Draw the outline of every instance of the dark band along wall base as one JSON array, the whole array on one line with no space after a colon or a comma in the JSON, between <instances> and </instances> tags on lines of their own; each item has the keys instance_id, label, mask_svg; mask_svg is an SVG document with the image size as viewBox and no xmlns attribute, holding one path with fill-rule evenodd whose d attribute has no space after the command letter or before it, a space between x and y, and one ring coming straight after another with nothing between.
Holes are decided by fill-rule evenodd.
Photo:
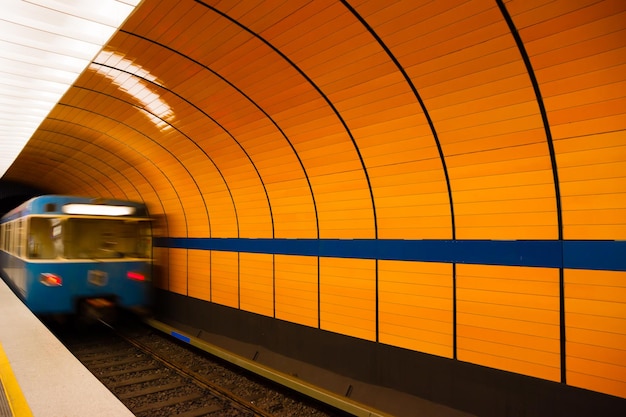
<instances>
[{"instance_id":1,"label":"dark band along wall base","mask_svg":"<svg viewBox=\"0 0 626 417\"><path fill-rule=\"evenodd\" d=\"M363 340L270 318L172 293L168 291L156 290L157 316L159 320L183 323L195 329L201 335L206 332L256 346L353 379L356 383L360 382L379 386L382 390L369 398L351 398L366 403L381 400L375 396L384 396L383 388L390 388L483 417L520 416L536 417L607 416L621 416L626 414L626 401L620 398L539 379ZM293 369L277 369L292 375Z\"/></svg>"}]
</instances>

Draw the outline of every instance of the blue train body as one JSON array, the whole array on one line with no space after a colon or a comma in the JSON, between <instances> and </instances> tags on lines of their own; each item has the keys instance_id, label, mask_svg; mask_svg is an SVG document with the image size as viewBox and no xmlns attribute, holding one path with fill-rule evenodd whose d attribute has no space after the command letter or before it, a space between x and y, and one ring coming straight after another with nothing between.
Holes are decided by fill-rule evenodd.
<instances>
[{"instance_id":1,"label":"blue train body","mask_svg":"<svg viewBox=\"0 0 626 417\"><path fill-rule=\"evenodd\" d=\"M105 300L107 305L113 305L132 310L147 310L151 301L152 246L151 223L143 204L119 200L108 200L66 196L41 196L30 200L5 215L0 222L0 275L35 314L69 314L76 313L81 303L90 300Z\"/></svg>"}]
</instances>

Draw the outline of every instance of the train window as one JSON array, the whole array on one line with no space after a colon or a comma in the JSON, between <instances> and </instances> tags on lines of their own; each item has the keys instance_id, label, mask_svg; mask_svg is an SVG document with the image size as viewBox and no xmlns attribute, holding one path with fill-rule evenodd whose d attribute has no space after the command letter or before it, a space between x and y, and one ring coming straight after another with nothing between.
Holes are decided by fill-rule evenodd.
<instances>
[{"instance_id":1,"label":"train window","mask_svg":"<svg viewBox=\"0 0 626 417\"><path fill-rule=\"evenodd\" d=\"M12 223L7 223L7 227L6 244L7 251L10 253L13 253L13 248L12 229Z\"/></svg>"},{"instance_id":2,"label":"train window","mask_svg":"<svg viewBox=\"0 0 626 417\"><path fill-rule=\"evenodd\" d=\"M54 223L50 218L36 217L31 217L29 220L27 246L27 255L29 258L52 259L57 257L57 252L54 245L53 236L53 231Z\"/></svg>"},{"instance_id":3,"label":"train window","mask_svg":"<svg viewBox=\"0 0 626 417\"><path fill-rule=\"evenodd\" d=\"M118 219L70 218L65 222L63 234L63 244L65 248L65 257L74 259L93 258L105 259L110 258L148 258L150 254L150 224L146 221L133 221Z\"/></svg>"},{"instance_id":4,"label":"train window","mask_svg":"<svg viewBox=\"0 0 626 417\"><path fill-rule=\"evenodd\" d=\"M25 219L20 219L15 222L16 226L15 235L15 244L16 254L18 257L22 256L23 250L22 252L23 244L23 220Z\"/></svg>"}]
</instances>

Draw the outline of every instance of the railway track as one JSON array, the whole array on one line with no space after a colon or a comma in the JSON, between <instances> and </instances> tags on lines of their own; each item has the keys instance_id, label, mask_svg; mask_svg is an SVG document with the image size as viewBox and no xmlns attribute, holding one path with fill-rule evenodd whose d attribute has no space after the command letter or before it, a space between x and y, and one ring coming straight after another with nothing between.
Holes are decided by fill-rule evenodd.
<instances>
[{"instance_id":1,"label":"railway track","mask_svg":"<svg viewBox=\"0 0 626 417\"><path fill-rule=\"evenodd\" d=\"M330 417L346 415L249 374L195 349L191 349L172 338L144 326L134 326L121 329L102 326L90 326L79 331L62 331L56 335L82 363L138 417L157 417L161 416L194 417L206 416L279 417L301 415L316 417Z\"/></svg>"}]
</instances>

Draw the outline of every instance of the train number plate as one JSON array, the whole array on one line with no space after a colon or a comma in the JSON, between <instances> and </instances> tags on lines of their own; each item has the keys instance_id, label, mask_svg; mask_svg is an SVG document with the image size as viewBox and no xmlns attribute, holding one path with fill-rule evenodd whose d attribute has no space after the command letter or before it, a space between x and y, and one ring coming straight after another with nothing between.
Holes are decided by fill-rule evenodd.
<instances>
[{"instance_id":1,"label":"train number plate","mask_svg":"<svg viewBox=\"0 0 626 417\"><path fill-rule=\"evenodd\" d=\"M97 270L91 270L89 271L88 272L88 282L94 285L99 286L105 286L107 283L108 279L108 275L106 272Z\"/></svg>"}]
</instances>

